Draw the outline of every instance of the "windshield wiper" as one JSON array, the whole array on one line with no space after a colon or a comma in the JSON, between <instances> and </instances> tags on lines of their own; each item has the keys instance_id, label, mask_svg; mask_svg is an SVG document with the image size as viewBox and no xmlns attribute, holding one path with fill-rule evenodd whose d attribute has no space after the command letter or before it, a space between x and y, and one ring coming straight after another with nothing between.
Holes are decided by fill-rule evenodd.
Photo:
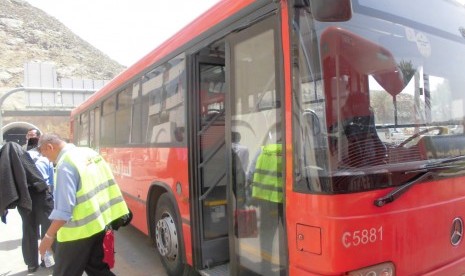
<instances>
[{"instance_id":1,"label":"windshield wiper","mask_svg":"<svg viewBox=\"0 0 465 276\"><path fill-rule=\"evenodd\" d=\"M446 170L461 168L459 169L465 169L463 161L465 161L465 156L459 156L457 157L450 158L427 164L423 167L417 170L406 171L405 173L420 173L414 179L410 180L404 184L394 189L385 196L379 198L374 201L374 206L381 207L392 202L398 198L408 190L414 185L419 182L427 178L431 175ZM458 161L462 161L461 163L453 164L449 163L460 162Z\"/></svg>"}]
</instances>

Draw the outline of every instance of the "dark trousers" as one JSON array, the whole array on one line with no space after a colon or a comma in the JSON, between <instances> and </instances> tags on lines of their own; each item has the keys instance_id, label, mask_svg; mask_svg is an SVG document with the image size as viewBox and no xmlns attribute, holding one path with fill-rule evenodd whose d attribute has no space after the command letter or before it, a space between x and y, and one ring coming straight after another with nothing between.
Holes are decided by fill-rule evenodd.
<instances>
[{"instance_id":1,"label":"dark trousers","mask_svg":"<svg viewBox=\"0 0 465 276\"><path fill-rule=\"evenodd\" d=\"M22 228L23 232L22 243L22 251L24 262L29 266L38 266L39 258L38 250L39 228L41 229L40 237L43 238L51 222L48 217L53 209L53 196L47 191L37 193L30 190L30 194L32 202L32 211L28 212L22 208L18 207L18 211L22 219Z\"/></svg>"},{"instance_id":2,"label":"dark trousers","mask_svg":"<svg viewBox=\"0 0 465 276\"><path fill-rule=\"evenodd\" d=\"M63 242L57 242L55 257L55 265L53 273L53 276L82 276L84 271L90 276L114 276L107 264L103 262L104 251L103 250L103 241L105 234L105 230L88 238L73 241Z\"/></svg>"}]
</instances>

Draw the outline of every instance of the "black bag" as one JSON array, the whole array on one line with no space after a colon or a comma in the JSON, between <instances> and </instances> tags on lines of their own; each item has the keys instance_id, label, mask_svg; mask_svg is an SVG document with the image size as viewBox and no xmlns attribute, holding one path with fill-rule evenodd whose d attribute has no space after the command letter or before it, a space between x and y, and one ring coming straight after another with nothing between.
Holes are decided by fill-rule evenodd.
<instances>
[{"instance_id":1,"label":"black bag","mask_svg":"<svg viewBox=\"0 0 465 276\"><path fill-rule=\"evenodd\" d=\"M114 230L118 230L121 226L125 226L129 225L132 220L133 216L133 215L130 209L129 212L129 213L117 219L110 223L112 229Z\"/></svg>"}]
</instances>

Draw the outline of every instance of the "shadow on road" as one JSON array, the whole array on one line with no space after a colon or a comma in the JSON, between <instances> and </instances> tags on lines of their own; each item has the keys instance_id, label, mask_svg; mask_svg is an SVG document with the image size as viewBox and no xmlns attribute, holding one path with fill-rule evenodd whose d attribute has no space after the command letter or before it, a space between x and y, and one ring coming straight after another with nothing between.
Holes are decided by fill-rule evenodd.
<instances>
[{"instance_id":1,"label":"shadow on road","mask_svg":"<svg viewBox=\"0 0 465 276\"><path fill-rule=\"evenodd\" d=\"M14 239L16 240L11 240L0 242L0 248L3 250L8 251L16 249L21 247L21 239ZM0 274L0 276L2 276L5 274Z\"/></svg>"},{"instance_id":2,"label":"shadow on road","mask_svg":"<svg viewBox=\"0 0 465 276\"><path fill-rule=\"evenodd\" d=\"M155 247L149 237L131 225L129 226L120 228L118 231L115 231L115 267L112 271L117 275L146 276L156 275L159 276L165 276L167 275L160 261L159 255L156 251Z\"/></svg>"}]
</instances>

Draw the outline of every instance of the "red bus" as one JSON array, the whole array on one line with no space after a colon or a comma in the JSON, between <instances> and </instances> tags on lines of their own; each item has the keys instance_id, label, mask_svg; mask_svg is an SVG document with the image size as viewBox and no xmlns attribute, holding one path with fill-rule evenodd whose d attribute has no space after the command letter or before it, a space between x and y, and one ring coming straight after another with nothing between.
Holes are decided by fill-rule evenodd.
<instances>
[{"instance_id":1,"label":"red bus","mask_svg":"<svg viewBox=\"0 0 465 276\"><path fill-rule=\"evenodd\" d=\"M459 275L465 274L465 245L463 235L465 212L465 134L465 9L463 0L436 1L368 0L223 0L119 75L72 112L72 142L98 149L113 167L115 176L134 215L133 225L151 237L169 276L196 271L203 275Z\"/></svg>"}]
</instances>

